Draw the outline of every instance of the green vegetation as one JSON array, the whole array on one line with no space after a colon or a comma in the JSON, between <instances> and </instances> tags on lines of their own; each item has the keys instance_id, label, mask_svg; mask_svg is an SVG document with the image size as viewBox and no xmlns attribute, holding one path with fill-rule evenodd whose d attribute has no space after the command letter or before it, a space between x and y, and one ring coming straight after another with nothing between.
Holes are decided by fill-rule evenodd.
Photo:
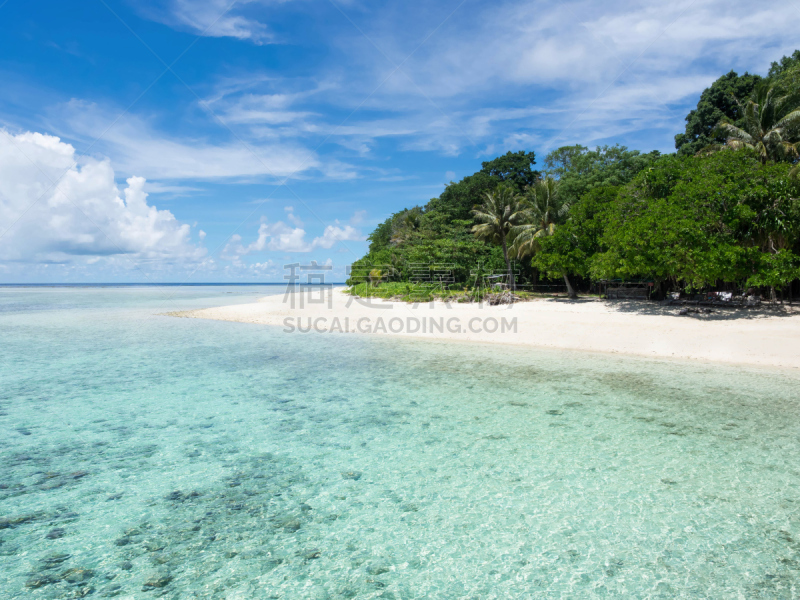
<instances>
[{"instance_id":1,"label":"green vegetation","mask_svg":"<svg viewBox=\"0 0 800 600\"><path fill-rule=\"evenodd\" d=\"M741 76L732 71L721 77L702 93L696 109L692 110L686 117L686 132L675 136L675 145L680 155L692 155L713 144L725 144L726 138L717 132L717 125L725 119L738 126L743 126L743 112L739 100L748 98L762 78L748 73Z\"/></svg>"},{"instance_id":2,"label":"green vegetation","mask_svg":"<svg viewBox=\"0 0 800 600\"><path fill-rule=\"evenodd\" d=\"M589 149L581 145L558 148L545 157L543 174L536 170L534 152L512 152L482 164L481 171L448 185L439 197L391 216L372 233L368 255L353 265L353 293L423 302L435 297L467 302L484 296L485 275L501 274L510 288L563 281L570 296L590 290L595 281L612 280L652 282L658 298L673 290L752 289L776 298L776 291L797 289L800 279L800 55L799 51L773 64L767 76L727 74L704 91L697 106L686 118L686 132L676 137L677 154L643 153L617 145Z\"/></svg>"},{"instance_id":3,"label":"green vegetation","mask_svg":"<svg viewBox=\"0 0 800 600\"><path fill-rule=\"evenodd\" d=\"M511 185L501 184L494 191L485 193L483 203L472 210L476 223L471 230L478 239L497 244L502 248L510 290L515 290L514 276L509 255L507 239L520 227L524 227L524 215L515 189Z\"/></svg>"},{"instance_id":4,"label":"green vegetation","mask_svg":"<svg viewBox=\"0 0 800 600\"><path fill-rule=\"evenodd\" d=\"M425 284L415 284L407 282L385 282L378 285L366 283L354 284L348 291L351 295L363 298L375 298L408 302L413 303L425 303L437 300L452 302L464 303L480 301L495 293L490 289L466 286L453 286L448 289L435 285ZM514 294L519 298L524 300L538 296L530 292L518 291Z\"/></svg>"},{"instance_id":5,"label":"green vegetation","mask_svg":"<svg viewBox=\"0 0 800 600\"><path fill-rule=\"evenodd\" d=\"M744 106L744 116L740 127L722 120L717 130L726 137L726 144L733 149L749 148L757 151L764 165L769 161L778 161L795 162L800 156L798 152L800 145L797 141L800 130L800 90L785 92L773 84L763 82L758 85Z\"/></svg>"}]
</instances>

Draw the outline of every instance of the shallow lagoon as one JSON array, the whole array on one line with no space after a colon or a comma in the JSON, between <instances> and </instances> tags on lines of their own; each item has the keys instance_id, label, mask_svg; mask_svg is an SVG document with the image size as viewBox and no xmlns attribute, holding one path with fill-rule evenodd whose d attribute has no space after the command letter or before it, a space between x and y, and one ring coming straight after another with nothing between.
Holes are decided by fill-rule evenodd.
<instances>
[{"instance_id":1,"label":"shallow lagoon","mask_svg":"<svg viewBox=\"0 0 800 600\"><path fill-rule=\"evenodd\" d=\"M631 598L792 598L800 594L800 440L798 378L794 373L550 351L395 340L355 335L289 334L268 327L164 317L159 312L250 301L276 288L0 288L0 591L7 598L117 597L122 598Z\"/></svg>"}]
</instances>

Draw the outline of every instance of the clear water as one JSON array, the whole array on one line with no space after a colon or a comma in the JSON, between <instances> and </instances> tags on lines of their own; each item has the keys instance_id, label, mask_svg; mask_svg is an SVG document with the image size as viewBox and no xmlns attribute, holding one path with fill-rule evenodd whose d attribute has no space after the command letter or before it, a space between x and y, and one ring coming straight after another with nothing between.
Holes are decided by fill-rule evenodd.
<instances>
[{"instance_id":1,"label":"clear water","mask_svg":"<svg viewBox=\"0 0 800 600\"><path fill-rule=\"evenodd\" d=\"M392 340L354 335L292 334L268 327L157 316L160 311L247 301L278 290L271 288L0 289L0 597L9 598L111 597L332 599L337 598L794 598L800 594L800 451L797 378L793 373L568 353Z\"/></svg>"}]
</instances>

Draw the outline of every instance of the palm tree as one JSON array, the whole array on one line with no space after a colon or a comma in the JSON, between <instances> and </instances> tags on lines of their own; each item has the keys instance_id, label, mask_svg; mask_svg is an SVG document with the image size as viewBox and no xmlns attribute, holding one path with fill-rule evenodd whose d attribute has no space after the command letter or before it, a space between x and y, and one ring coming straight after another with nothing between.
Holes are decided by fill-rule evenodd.
<instances>
[{"instance_id":1,"label":"palm tree","mask_svg":"<svg viewBox=\"0 0 800 600\"><path fill-rule=\"evenodd\" d=\"M522 201L520 215L523 222L512 228L513 242L511 249L512 254L520 258L534 253L538 248L540 239L553 233L557 225L563 223L571 205L566 200L559 192L559 182L552 177L548 176L528 187ZM569 298L577 297L567 274L563 273L563 277L567 287Z\"/></svg>"},{"instance_id":2,"label":"palm tree","mask_svg":"<svg viewBox=\"0 0 800 600\"><path fill-rule=\"evenodd\" d=\"M513 227L521 222L521 216L519 212L519 199L513 187L506 185L501 185L491 192L486 192L482 204L474 207L472 212L478 224L473 226L472 231L477 238L501 245L506 264L509 284L511 291L515 290L515 282L510 261L507 241L510 232Z\"/></svg>"},{"instance_id":3,"label":"palm tree","mask_svg":"<svg viewBox=\"0 0 800 600\"><path fill-rule=\"evenodd\" d=\"M718 126L718 130L727 137L727 146L733 149L750 148L758 152L764 165L768 160L778 161L785 160L791 162L800 159L800 131L800 92L783 93L777 86L761 83L755 89L751 97L743 107L744 117L743 127L740 128L728 122L721 122ZM797 174L798 166L791 171L793 175ZM720 147L708 147L712 151Z\"/></svg>"}]
</instances>

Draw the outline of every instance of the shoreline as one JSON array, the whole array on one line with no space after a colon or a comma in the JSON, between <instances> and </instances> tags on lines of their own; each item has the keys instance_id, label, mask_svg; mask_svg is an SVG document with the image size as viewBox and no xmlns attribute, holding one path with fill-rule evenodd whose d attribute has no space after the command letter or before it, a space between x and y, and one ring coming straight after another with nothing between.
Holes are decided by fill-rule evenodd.
<instances>
[{"instance_id":1,"label":"shoreline","mask_svg":"<svg viewBox=\"0 0 800 600\"><path fill-rule=\"evenodd\" d=\"M540 299L508 305L495 306L437 302L417 305L374 299L358 299L345 294L342 287L330 291L330 303L309 303L306 294L295 292L264 297L253 303L171 312L166 316L227 321L280 327L288 333L316 332L335 334L351 333L463 343L485 343L656 358L662 358L790 369L800 369L800 315L800 308L784 307L770 314L762 310L715 309L711 314L678 316L680 307L668 307L641 301L610 301L594 299ZM312 290L313 299L319 298L319 290Z\"/></svg>"}]
</instances>

